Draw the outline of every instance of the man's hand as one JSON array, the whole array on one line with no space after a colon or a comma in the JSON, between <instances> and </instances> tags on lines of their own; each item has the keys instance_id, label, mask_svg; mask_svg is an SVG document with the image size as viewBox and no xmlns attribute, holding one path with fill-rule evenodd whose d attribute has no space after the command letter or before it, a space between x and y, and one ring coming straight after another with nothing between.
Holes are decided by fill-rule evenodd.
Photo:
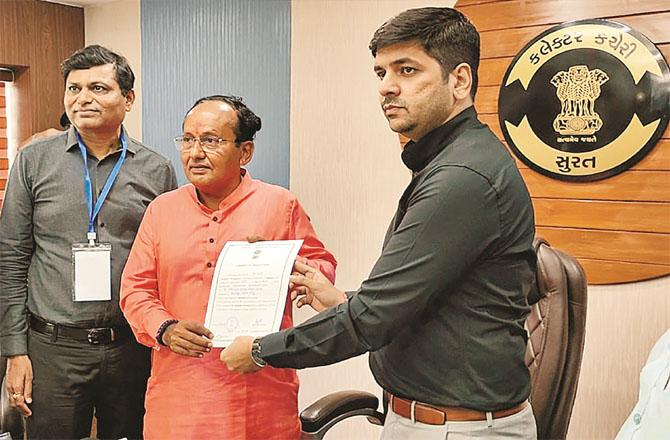
<instances>
[{"instance_id":1,"label":"man's hand","mask_svg":"<svg viewBox=\"0 0 670 440\"><path fill-rule=\"evenodd\" d=\"M8 359L6 377L6 391L9 396L9 401L11 406L16 408L26 417L32 415L32 412L28 406L32 401L32 389L33 371L30 359L27 355L12 356Z\"/></svg>"},{"instance_id":2,"label":"man's hand","mask_svg":"<svg viewBox=\"0 0 670 440\"><path fill-rule=\"evenodd\" d=\"M164 344L170 348L175 353L186 356L195 357L202 357L205 352L211 351L212 345L213 333L196 321L179 321L179 322L168 326L162 337Z\"/></svg>"},{"instance_id":3,"label":"man's hand","mask_svg":"<svg viewBox=\"0 0 670 440\"><path fill-rule=\"evenodd\" d=\"M348 299L343 292L334 287L326 277L318 270L302 262L296 260L294 267L294 271L290 278L290 295L292 300L297 300L297 307L301 307L307 303L315 310L319 312L344 302Z\"/></svg>"},{"instance_id":4,"label":"man's hand","mask_svg":"<svg viewBox=\"0 0 670 440\"><path fill-rule=\"evenodd\" d=\"M233 342L220 353L220 360L226 364L228 369L240 373L252 373L260 370L262 368L257 365L254 362L251 355L252 347L254 338L249 336L242 336L235 338Z\"/></svg>"},{"instance_id":5,"label":"man's hand","mask_svg":"<svg viewBox=\"0 0 670 440\"><path fill-rule=\"evenodd\" d=\"M290 297L292 301L298 298L300 298L297 303L297 307L299 308L306 304L312 304L313 300L313 297L308 288L303 286L297 285L290 283L289 290ZM298 275L305 272L305 267L309 267L307 258L297 255L296 258L293 269L293 274ZM265 241L267 239L259 235L252 235L245 237L249 243L255 243L261 241ZM296 264L300 268L296 268ZM299 269L303 269L301 273Z\"/></svg>"},{"instance_id":6,"label":"man's hand","mask_svg":"<svg viewBox=\"0 0 670 440\"><path fill-rule=\"evenodd\" d=\"M249 243L255 243L261 241L267 241L267 239L262 236L258 235L250 235L246 237L246 238Z\"/></svg>"}]
</instances>

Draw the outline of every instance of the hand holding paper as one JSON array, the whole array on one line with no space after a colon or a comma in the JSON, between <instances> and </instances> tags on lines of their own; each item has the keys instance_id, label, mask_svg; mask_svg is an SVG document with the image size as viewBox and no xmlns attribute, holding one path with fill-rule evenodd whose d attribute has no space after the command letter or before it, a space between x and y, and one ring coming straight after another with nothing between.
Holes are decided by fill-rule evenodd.
<instances>
[{"instance_id":1,"label":"hand holding paper","mask_svg":"<svg viewBox=\"0 0 670 440\"><path fill-rule=\"evenodd\" d=\"M297 299L297 308L308 304L315 310L319 312L326 309L334 306L346 301L347 297L343 292L334 287L326 277L319 270L297 260L294 265L294 271L290 278L291 284L291 300Z\"/></svg>"},{"instance_id":2,"label":"hand holding paper","mask_svg":"<svg viewBox=\"0 0 670 440\"><path fill-rule=\"evenodd\" d=\"M163 342L175 353L186 356L195 357L202 357L203 353L211 351L213 334L206 328L199 323L194 321L181 321L170 325L163 334Z\"/></svg>"},{"instance_id":3,"label":"hand holding paper","mask_svg":"<svg viewBox=\"0 0 670 440\"><path fill-rule=\"evenodd\" d=\"M262 368L254 363L251 354L252 345L254 337L241 336L236 338L232 343L223 350L220 355L220 360L225 363L228 369L240 373L252 373L260 370Z\"/></svg>"}]
</instances>

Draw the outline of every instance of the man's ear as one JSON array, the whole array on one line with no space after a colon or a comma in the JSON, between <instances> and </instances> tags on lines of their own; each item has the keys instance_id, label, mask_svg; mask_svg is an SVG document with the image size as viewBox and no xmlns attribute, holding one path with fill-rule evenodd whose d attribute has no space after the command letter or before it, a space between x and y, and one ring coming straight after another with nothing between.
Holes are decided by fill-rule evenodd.
<instances>
[{"instance_id":1,"label":"man's ear","mask_svg":"<svg viewBox=\"0 0 670 440\"><path fill-rule=\"evenodd\" d=\"M472 86L472 71L470 65L466 63L461 63L453 69L451 74L455 77L454 96L455 100L461 100L470 99L470 93Z\"/></svg>"},{"instance_id":2,"label":"man's ear","mask_svg":"<svg viewBox=\"0 0 670 440\"><path fill-rule=\"evenodd\" d=\"M135 100L135 97L134 90L130 90L126 93L125 98L125 111L128 112L130 111Z\"/></svg>"},{"instance_id":3,"label":"man's ear","mask_svg":"<svg viewBox=\"0 0 670 440\"><path fill-rule=\"evenodd\" d=\"M240 166L246 165L251 161L254 152L255 146L253 141L244 141L239 145L240 153Z\"/></svg>"}]
</instances>

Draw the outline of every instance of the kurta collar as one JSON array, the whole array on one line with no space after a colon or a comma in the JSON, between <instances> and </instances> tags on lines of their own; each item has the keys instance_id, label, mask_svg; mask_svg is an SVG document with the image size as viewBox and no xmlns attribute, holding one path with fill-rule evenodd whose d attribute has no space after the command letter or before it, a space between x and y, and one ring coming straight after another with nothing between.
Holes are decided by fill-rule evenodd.
<instances>
[{"instance_id":1,"label":"kurta collar","mask_svg":"<svg viewBox=\"0 0 670 440\"><path fill-rule=\"evenodd\" d=\"M249 173L246 169L242 168L240 172L242 178L240 183L231 194L230 194L223 200L219 203L219 210L224 210L228 207L233 206L246 197L252 190L254 181ZM192 184L188 184L188 192L194 202L203 210L208 213L214 212L202 203L201 203L198 197L196 187Z\"/></svg>"},{"instance_id":2,"label":"kurta collar","mask_svg":"<svg viewBox=\"0 0 670 440\"><path fill-rule=\"evenodd\" d=\"M76 128L71 125L67 132L66 144L65 145L65 150L69 151L73 148L78 146L76 134ZM127 151L133 155L136 153L137 149L134 143L129 136L124 126L122 126L121 129L124 133L127 141Z\"/></svg>"},{"instance_id":3,"label":"kurta collar","mask_svg":"<svg viewBox=\"0 0 670 440\"><path fill-rule=\"evenodd\" d=\"M444 124L434 129L425 135L417 142L411 141L406 144L401 156L403 161L408 168L414 172L420 171L429 163L460 134L466 129L478 122L477 113L472 105Z\"/></svg>"}]
</instances>

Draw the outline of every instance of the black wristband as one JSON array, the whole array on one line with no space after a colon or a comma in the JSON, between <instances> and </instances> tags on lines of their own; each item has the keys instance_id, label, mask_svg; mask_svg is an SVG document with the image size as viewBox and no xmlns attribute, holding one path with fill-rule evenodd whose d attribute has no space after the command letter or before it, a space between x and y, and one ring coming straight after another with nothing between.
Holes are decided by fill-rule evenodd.
<instances>
[{"instance_id":1,"label":"black wristband","mask_svg":"<svg viewBox=\"0 0 670 440\"><path fill-rule=\"evenodd\" d=\"M165 332L170 325L178 323L180 321L173 319L169 320L166 320L166 321L162 323L157 332L156 337L157 342L161 345L166 346L162 339Z\"/></svg>"}]
</instances>

